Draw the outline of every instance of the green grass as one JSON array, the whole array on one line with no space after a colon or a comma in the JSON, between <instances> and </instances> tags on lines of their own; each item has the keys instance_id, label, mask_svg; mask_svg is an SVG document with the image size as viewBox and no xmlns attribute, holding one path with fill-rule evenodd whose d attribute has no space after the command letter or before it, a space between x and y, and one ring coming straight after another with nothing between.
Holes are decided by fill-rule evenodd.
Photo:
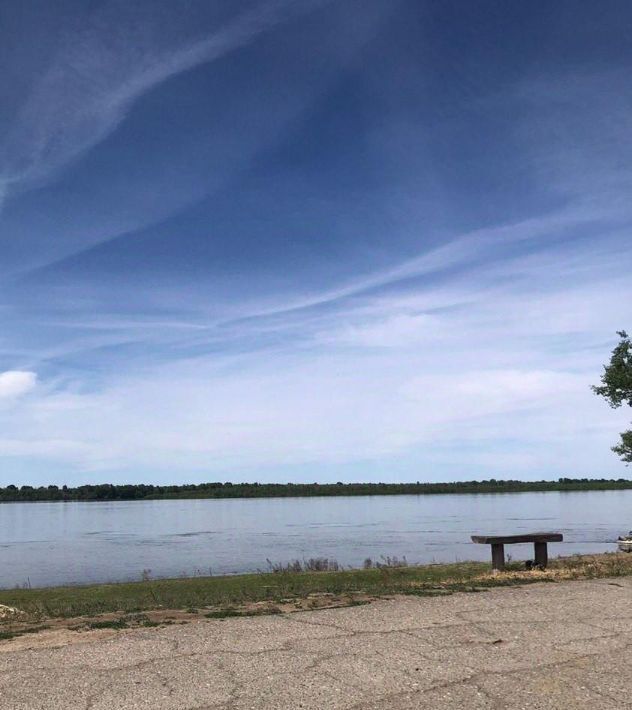
<instances>
[{"instance_id":1,"label":"green grass","mask_svg":"<svg viewBox=\"0 0 632 710\"><path fill-rule=\"evenodd\" d=\"M279 614L283 612L277 607L272 606L268 608L252 609L248 610L229 608L214 610L203 615L207 618L216 619L221 619L234 617L251 616L258 616Z\"/></svg>"},{"instance_id":2,"label":"green grass","mask_svg":"<svg viewBox=\"0 0 632 710\"><path fill-rule=\"evenodd\" d=\"M131 613L154 609L197 609L211 607L224 608L262 601L274 601L296 597L303 598L315 593L347 594L357 592L373 595L390 594L409 590L412 583L440 584L449 578L469 579L488 571L489 565L482 563L465 563L453 565L436 565L417 567L319 572L249 574L245 575L156 580L127 583L86 586L4 590L0 591L0 603L20 609L30 615L45 617L68 617L93 615L112 612Z\"/></svg>"},{"instance_id":3,"label":"green grass","mask_svg":"<svg viewBox=\"0 0 632 710\"><path fill-rule=\"evenodd\" d=\"M490 575L490 564L473 562L442 565L397 567L317 572L251 574L234 576L173 579L90 586L0 590L0 603L20 609L28 619L67 618L111 613L134 614L151 610L198 610L216 618L229 616L234 611L243 616L245 608L257 602L266 602L269 607L282 602L286 604L298 599L306 599L310 595L331 594L349 604L370 597L388 596L394 594L443 595L461 591L480 591L493 586L520 584L536 581L555 581L567 579L632 575L632 555L608 554L555 560L546 572L524 573L520 564L511 565L507 574ZM115 622L103 621L111 626Z\"/></svg>"},{"instance_id":4,"label":"green grass","mask_svg":"<svg viewBox=\"0 0 632 710\"><path fill-rule=\"evenodd\" d=\"M91 629L122 629L136 626L149 627L154 627L162 624L153 621L144 614L140 613L133 613L124 615L118 618L110 619L102 619L92 620L87 623L87 627Z\"/></svg>"}]
</instances>

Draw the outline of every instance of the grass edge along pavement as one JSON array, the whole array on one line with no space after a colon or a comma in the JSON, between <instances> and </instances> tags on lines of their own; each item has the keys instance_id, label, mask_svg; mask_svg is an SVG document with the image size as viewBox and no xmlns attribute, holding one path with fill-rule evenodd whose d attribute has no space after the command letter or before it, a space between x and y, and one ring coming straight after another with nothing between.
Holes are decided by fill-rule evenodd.
<instances>
[{"instance_id":1,"label":"grass edge along pavement","mask_svg":"<svg viewBox=\"0 0 632 710\"><path fill-rule=\"evenodd\" d=\"M0 590L0 642L27 633L33 633L53 626L80 630L106 628L116 629L184 622L198 618L219 618L279 613L361 604L399 594L408 595L435 596L463 592L480 592L492 587L582 579L617 577L632 575L632 556L624 553L608 553L599 555L574 556L554 559L547 570L525 571L523 564L513 563L502 573L492 573L489 564L476 562L344 570L339 571L262 573L228 576L151 580L137 582L54 588Z\"/></svg>"}]
</instances>

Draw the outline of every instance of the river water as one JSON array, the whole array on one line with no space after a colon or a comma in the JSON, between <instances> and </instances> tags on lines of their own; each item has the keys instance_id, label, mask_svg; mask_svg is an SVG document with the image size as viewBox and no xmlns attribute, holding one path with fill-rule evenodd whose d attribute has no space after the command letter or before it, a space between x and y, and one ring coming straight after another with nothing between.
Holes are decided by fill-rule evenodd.
<instances>
[{"instance_id":1,"label":"river water","mask_svg":"<svg viewBox=\"0 0 632 710\"><path fill-rule=\"evenodd\" d=\"M616 491L425 495L270 499L184 500L74 503L0 503L0 588L28 585L41 586L141 579L143 574L152 578L235 573L268 569L268 561L282 562L313 557L330 557L342 564L359 567L367 556L379 562L382 556L405 556L409 563L446 562L489 559L489 547L469 542L471 533L515 533L535 531L560 531L565 542L548 546L550 556L614 551L616 536L632 528L632 490ZM514 559L532 558L532 545L514 545L505 549Z\"/></svg>"}]
</instances>

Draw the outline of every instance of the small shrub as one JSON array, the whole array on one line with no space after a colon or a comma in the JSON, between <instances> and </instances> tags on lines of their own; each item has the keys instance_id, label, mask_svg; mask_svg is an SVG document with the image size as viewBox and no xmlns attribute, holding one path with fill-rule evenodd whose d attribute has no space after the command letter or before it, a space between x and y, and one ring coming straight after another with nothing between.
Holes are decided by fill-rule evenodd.
<instances>
[{"instance_id":1,"label":"small shrub","mask_svg":"<svg viewBox=\"0 0 632 710\"><path fill-rule=\"evenodd\" d=\"M311 558L302 561L296 560L286 563L273 563L269 558L267 561L269 571L273 573L290 573L313 572L331 572L340 571L342 567L337 560L323 557Z\"/></svg>"},{"instance_id":2,"label":"small shrub","mask_svg":"<svg viewBox=\"0 0 632 710\"><path fill-rule=\"evenodd\" d=\"M274 563L269 559L267 559L268 569L269 572L277 574L284 573L295 573L302 572L302 566L299 560L294 560L293 562L285 563Z\"/></svg>"},{"instance_id":3,"label":"small shrub","mask_svg":"<svg viewBox=\"0 0 632 710\"><path fill-rule=\"evenodd\" d=\"M265 607L263 608L247 609L241 610L230 608L222 609L211 611L205 614L205 617L211 619L219 619L239 617L246 617L281 614L282 610L277 607Z\"/></svg>"},{"instance_id":4,"label":"small shrub","mask_svg":"<svg viewBox=\"0 0 632 710\"><path fill-rule=\"evenodd\" d=\"M227 608L223 609L215 610L209 612L204 615L206 618L215 619L220 619L225 618L242 616L242 613L237 610L233 608Z\"/></svg>"}]
</instances>

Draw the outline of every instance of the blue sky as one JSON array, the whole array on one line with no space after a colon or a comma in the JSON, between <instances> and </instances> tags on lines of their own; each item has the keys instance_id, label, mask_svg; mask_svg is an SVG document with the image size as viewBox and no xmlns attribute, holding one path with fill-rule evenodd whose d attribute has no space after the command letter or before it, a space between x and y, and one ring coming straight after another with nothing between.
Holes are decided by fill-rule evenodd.
<instances>
[{"instance_id":1,"label":"blue sky","mask_svg":"<svg viewBox=\"0 0 632 710\"><path fill-rule=\"evenodd\" d=\"M632 8L628 2L425 2L421 0L288 0L129 2L62 0L52 2L3 3L0 21L0 484L114 482L410 480L622 476L628 472L609 450L627 419L590 394L620 328L631 328L632 294L632 83Z\"/></svg>"}]
</instances>

